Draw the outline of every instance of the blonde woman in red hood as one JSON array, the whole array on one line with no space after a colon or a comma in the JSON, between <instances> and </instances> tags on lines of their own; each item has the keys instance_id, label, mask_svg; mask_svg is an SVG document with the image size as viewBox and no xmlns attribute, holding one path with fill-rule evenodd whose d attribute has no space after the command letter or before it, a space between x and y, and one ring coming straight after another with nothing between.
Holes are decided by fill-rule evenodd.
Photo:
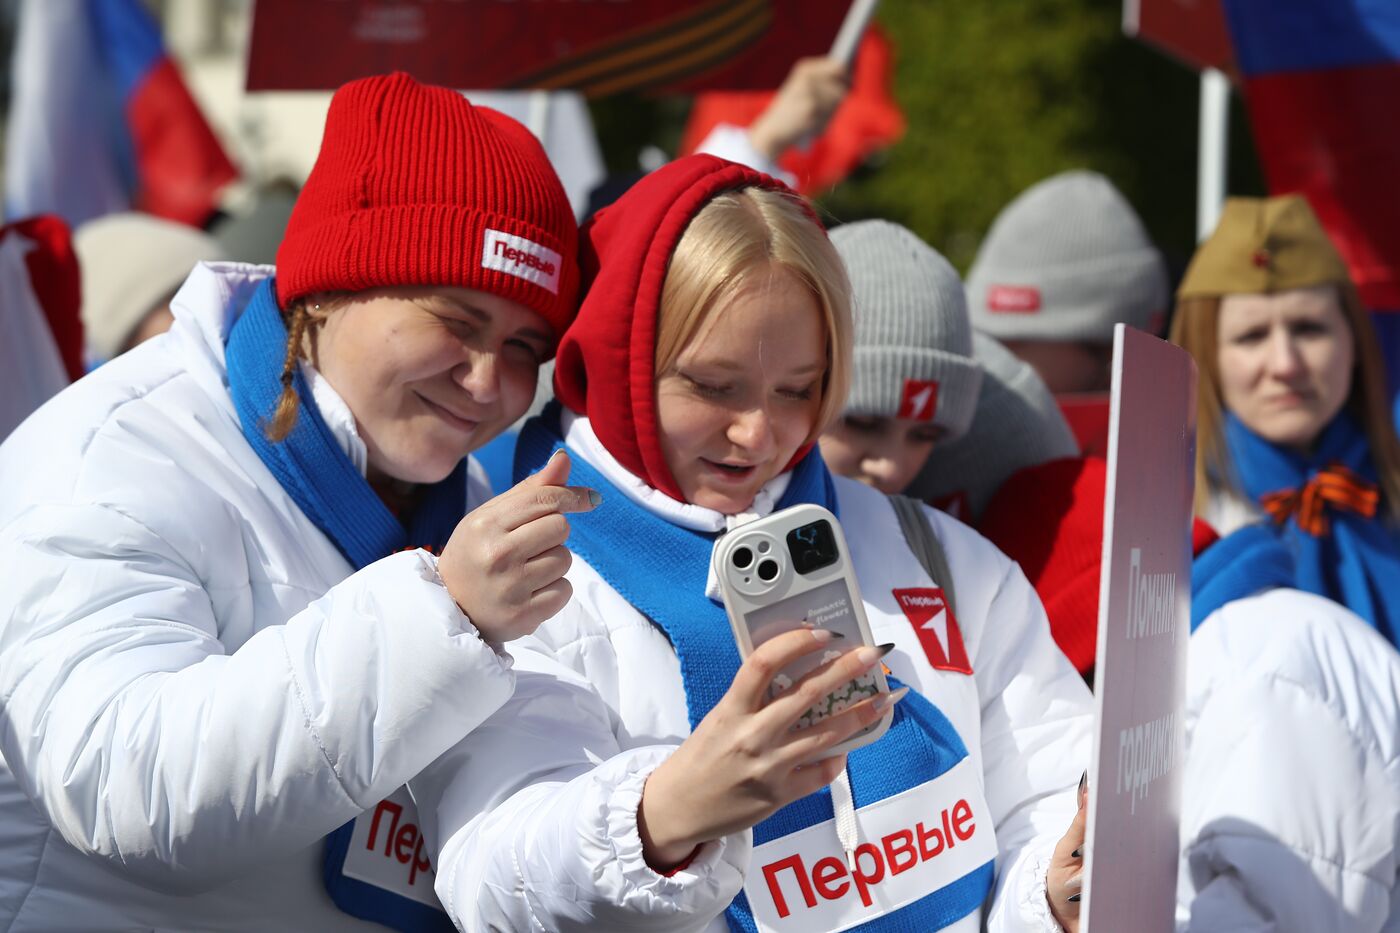
<instances>
[{"instance_id":1,"label":"blonde woman in red hood","mask_svg":"<svg viewBox=\"0 0 1400 933\"><path fill-rule=\"evenodd\" d=\"M602 506L570 522L572 600L531 637L512 643L518 681L512 704L413 783L438 869L437 893L462 929L637 930L1075 930L1083 823L1076 787L1087 760L1092 717L1087 690L1052 642L1041 606L1019 570L983 538L939 512L924 512L948 554L952 582L932 579L906 543L889 499L874 488L828 473L814 445L824 425L841 412L849 382L852 336L849 286L839 258L807 204L767 176L710 156L676 161L646 178L586 228L582 252L588 291L578 319L561 341L555 384L559 402L522 432L515 467L521 477L567 448L577 482L602 491ZM728 529L796 503L818 503L839 514L877 647L844 646L818 624L773 638L742 663L708 568L715 541ZM804 729L793 727L820 700L884 663L894 692L839 701ZM818 653L828 664L770 699L774 673L799 656ZM821 755L893 709L885 736L846 755Z\"/></svg>"}]
</instances>

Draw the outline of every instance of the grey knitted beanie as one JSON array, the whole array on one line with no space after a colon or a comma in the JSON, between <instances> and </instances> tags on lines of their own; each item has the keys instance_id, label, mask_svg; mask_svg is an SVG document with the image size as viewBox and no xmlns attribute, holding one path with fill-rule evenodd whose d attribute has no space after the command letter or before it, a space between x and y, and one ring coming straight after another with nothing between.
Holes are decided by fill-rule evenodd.
<instances>
[{"instance_id":1,"label":"grey knitted beanie","mask_svg":"<svg viewBox=\"0 0 1400 933\"><path fill-rule=\"evenodd\" d=\"M1105 176L1087 171L1071 171L1048 178L1026 190L1001 211L979 249L967 279L969 310L974 328L1005 341L1014 339L1111 343L1114 324L1121 322L1156 335L1161 329L1169 298L1165 264L1130 204Z\"/></svg>"},{"instance_id":2,"label":"grey knitted beanie","mask_svg":"<svg viewBox=\"0 0 1400 933\"><path fill-rule=\"evenodd\" d=\"M1003 482L1019 469L1061 458L1079 456L1079 448L1054 399L1033 368L1010 353L994 339L978 333L974 337L974 354L985 372L972 424L967 434L953 444L937 445L920 473L905 494L947 508L949 500L964 500L966 512L950 509L962 521L974 522Z\"/></svg>"},{"instance_id":3,"label":"grey knitted beanie","mask_svg":"<svg viewBox=\"0 0 1400 933\"><path fill-rule=\"evenodd\" d=\"M852 388L844 413L923 419L942 427L948 440L963 435L972 421L982 377L981 367L972 357L972 337L962 282L945 258L904 227L880 219L847 224L833 230L830 238L844 261L852 287L855 342Z\"/></svg>"},{"instance_id":4,"label":"grey knitted beanie","mask_svg":"<svg viewBox=\"0 0 1400 933\"><path fill-rule=\"evenodd\" d=\"M73 242L81 273L82 316L86 344L94 356L106 361L121 352L124 344L151 311L170 300L198 262L225 259L222 245L199 229L139 212L107 214L84 224L75 231Z\"/></svg>"}]
</instances>

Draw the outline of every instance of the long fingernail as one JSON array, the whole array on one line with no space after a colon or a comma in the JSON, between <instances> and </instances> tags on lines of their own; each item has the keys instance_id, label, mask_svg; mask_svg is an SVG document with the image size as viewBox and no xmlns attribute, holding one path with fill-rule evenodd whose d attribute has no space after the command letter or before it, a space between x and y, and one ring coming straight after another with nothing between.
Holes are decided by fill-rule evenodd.
<instances>
[{"instance_id":1,"label":"long fingernail","mask_svg":"<svg viewBox=\"0 0 1400 933\"><path fill-rule=\"evenodd\" d=\"M596 508L601 505L602 501L601 493L594 489L589 488L588 491L588 497L591 508Z\"/></svg>"},{"instance_id":2,"label":"long fingernail","mask_svg":"<svg viewBox=\"0 0 1400 933\"><path fill-rule=\"evenodd\" d=\"M894 706L908 694L910 689L908 686L904 686L894 691L880 695L872 702L872 706L877 713L882 713Z\"/></svg>"},{"instance_id":3,"label":"long fingernail","mask_svg":"<svg viewBox=\"0 0 1400 933\"><path fill-rule=\"evenodd\" d=\"M1080 893L1076 893L1071 895L1066 900L1071 903L1077 903L1081 900L1082 894Z\"/></svg>"},{"instance_id":4,"label":"long fingernail","mask_svg":"<svg viewBox=\"0 0 1400 933\"><path fill-rule=\"evenodd\" d=\"M1082 850L1081 848L1077 848L1071 853L1071 857L1077 859L1081 857Z\"/></svg>"},{"instance_id":5,"label":"long fingernail","mask_svg":"<svg viewBox=\"0 0 1400 933\"><path fill-rule=\"evenodd\" d=\"M1079 784L1078 788L1080 793L1083 793L1087 785L1087 770L1085 770L1082 775Z\"/></svg>"},{"instance_id":6,"label":"long fingernail","mask_svg":"<svg viewBox=\"0 0 1400 933\"><path fill-rule=\"evenodd\" d=\"M824 643L830 641L835 638L843 637L839 633L829 629L815 628L810 629L813 638L820 643Z\"/></svg>"},{"instance_id":7,"label":"long fingernail","mask_svg":"<svg viewBox=\"0 0 1400 933\"><path fill-rule=\"evenodd\" d=\"M863 647L858 651L857 658L859 662L865 665L871 665L889 653L895 647L894 643L886 643L876 646L872 646Z\"/></svg>"}]
</instances>

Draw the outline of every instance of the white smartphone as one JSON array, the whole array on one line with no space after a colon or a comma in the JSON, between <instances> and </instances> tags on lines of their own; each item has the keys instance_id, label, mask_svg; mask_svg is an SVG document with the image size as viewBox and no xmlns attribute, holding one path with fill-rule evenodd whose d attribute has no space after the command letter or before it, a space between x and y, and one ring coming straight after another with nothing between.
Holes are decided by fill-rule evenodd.
<instances>
[{"instance_id":1,"label":"white smartphone","mask_svg":"<svg viewBox=\"0 0 1400 933\"><path fill-rule=\"evenodd\" d=\"M713 551L712 560L740 654L745 660L761 643L797 628L825 628L839 633L826 650L807 654L778 673L770 687L770 697L777 697L816 667L850 650L874 644L842 531L836 516L823 507L802 503L737 528L723 536ZM805 712L795 728L804 729L865 699L889 691L882 667L877 666L869 673L847 683ZM890 710L875 723L825 752L822 757L835 756L874 742L888 729L894 712Z\"/></svg>"}]
</instances>

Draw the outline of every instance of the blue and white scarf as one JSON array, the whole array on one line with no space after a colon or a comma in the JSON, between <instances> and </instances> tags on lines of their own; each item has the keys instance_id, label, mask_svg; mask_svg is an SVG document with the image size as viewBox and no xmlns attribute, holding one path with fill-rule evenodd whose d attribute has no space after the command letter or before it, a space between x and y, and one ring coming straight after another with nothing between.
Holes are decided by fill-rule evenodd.
<instances>
[{"instance_id":1,"label":"blue and white scarf","mask_svg":"<svg viewBox=\"0 0 1400 933\"><path fill-rule=\"evenodd\" d=\"M273 444L264 433L281 394L281 367L285 357L288 334L275 298L274 279L264 280L231 330L225 350L230 391L246 439L301 510L334 544L356 570L411 545L441 549L467 509L467 459L463 460L448 478L426 490L406 527L382 502L324 422L299 369L294 373L294 387L299 397L299 416L287 439ZM455 928L444 912L341 873L355 823L351 821L328 836L324 877L328 893L339 908L350 915L409 933L447 933Z\"/></svg>"},{"instance_id":2,"label":"blue and white scarf","mask_svg":"<svg viewBox=\"0 0 1400 933\"><path fill-rule=\"evenodd\" d=\"M1316 535L1300 527L1295 515L1276 526L1295 561L1297 588L1333 599L1365 619L1394 645L1400 632L1400 533L1388 520L1384 499L1372 518L1344 508L1325 506L1326 533ZM1303 490L1319 473L1339 465L1372 485L1378 479L1366 435L1346 412L1341 413L1321 432L1312 455L1306 456L1263 440L1230 413L1226 419L1225 434L1230 460L1248 498L1259 504L1274 494Z\"/></svg>"},{"instance_id":3,"label":"blue and white scarf","mask_svg":"<svg viewBox=\"0 0 1400 933\"><path fill-rule=\"evenodd\" d=\"M717 536L675 525L632 501L582 458L574 456L570 481L602 491L603 506L570 518L569 550L588 563L620 596L664 631L678 656L685 690L690 724L693 729L728 690L741 662L723 606L705 596L711 553ZM955 728L937 708L913 691L897 706L891 727L879 741L852 752L847 761L856 808L896 795L936 779L969 755ZM910 904L852 929L871 932L932 933L980 909L992 887L994 863L990 862ZM755 846L834 820L831 793L825 789L784 807L754 828ZM557 402L525 426L517 443L514 477L517 482L541 467L562 446ZM801 503L815 503L837 512L834 485L816 449L798 464L777 509ZM741 892L725 913L731 930L752 933L757 929L746 895Z\"/></svg>"}]
</instances>

